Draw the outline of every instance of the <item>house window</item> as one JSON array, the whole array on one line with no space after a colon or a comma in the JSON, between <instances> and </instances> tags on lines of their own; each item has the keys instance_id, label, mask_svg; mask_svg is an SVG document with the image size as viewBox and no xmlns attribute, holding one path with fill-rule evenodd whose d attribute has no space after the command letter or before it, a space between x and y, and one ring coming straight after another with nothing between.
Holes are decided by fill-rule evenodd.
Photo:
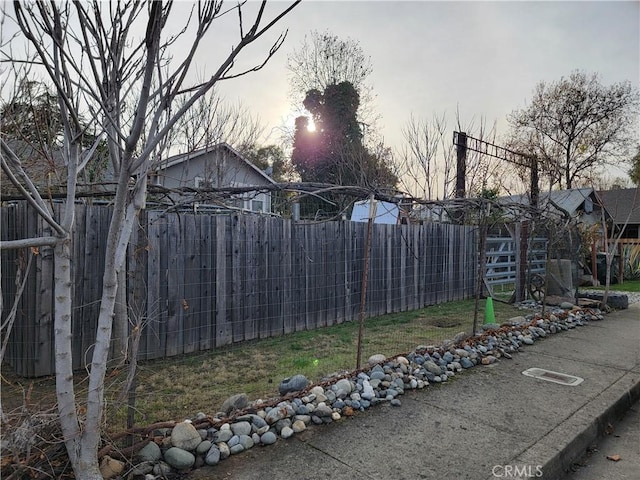
<instances>
[{"instance_id":1,"label":"house window","mask_svg":"<svg viewBox=\"0 0 640 480\"><path fill-rule=\"evenodd\" d=\"M251 210L255 212L263 212L264 210L264 202L259 200L252 200L251 203Z\"/></svg>"}]
</instances>

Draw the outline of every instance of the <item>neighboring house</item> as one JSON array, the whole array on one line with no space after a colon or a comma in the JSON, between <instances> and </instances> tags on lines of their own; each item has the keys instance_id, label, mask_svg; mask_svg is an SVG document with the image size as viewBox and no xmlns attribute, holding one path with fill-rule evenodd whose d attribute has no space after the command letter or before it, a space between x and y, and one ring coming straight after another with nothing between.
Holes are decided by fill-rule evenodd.
<instances>
[{"instance_id":1,"label":"neighboring house","mask_svg":"<svg viewBox=\"0 0 640 480\"><path fill-rule=\"evenodd\" d=\"M636 188L616 189L597 192L602 204L610 216L615 229L616 234L622 230L622 239L640 239L640 188Z\"/></svg>"},{"instance_id":2,"label":"neighboring house","mask_svg":"<svg viewBox=\"0 0 640 480\"><path fill-rule=\"evenodd\" d=\"M191 152L170 157L162 161L160 165L150 176L149 185L159 185L168 189L194 189L240 187L254 186L258 187L271 186L275 184L272 179L228 144L221 143ZM272 213L271 191L262 191L258 188L254 191L222 200L226 206L254 212Z\"/></svg>"},{"instance_id":3,"label":"neighboring house","mask_svg":"<svg viewBox=\"0 0 640 480\"><path fill-rule=\"evenodd\" d=\"M538 203L538 208L543 212L542 216L558 217L567 214L578 221L590 225L602 223L602 212L598 195L593 188L581 188L577 189L540 192ZM466 208L456 199L450 199L438 205L420 205L414 208L412 216L418 220L447 222L458 210ZM500 197L496 201L503 205L503 213L506 218L517 222L523 215L522 207L530 206L530 198L528 194ZM605 218L609 218L605 209Z\"/></svg>"},{"instance_id":4,"label":"neighboring house","mask_svg":"<svg viewBox=\"0 0 640 480\"><path fill-rule=\"evenodd\" d=\"M593 188L577 188L579 189L559 190L541 192L539 196L538 208L544 212L548 212L557 215L563 215L568 214L573 218L582 223L590 225L602 223L602 211L599 198L596 192ZM528 195L512 195L514 196L501 197L500 200L503 204L515 204L530 205L530 200ZM605 219L609 218L605 208Z\"/></svg>"}]
</instances>

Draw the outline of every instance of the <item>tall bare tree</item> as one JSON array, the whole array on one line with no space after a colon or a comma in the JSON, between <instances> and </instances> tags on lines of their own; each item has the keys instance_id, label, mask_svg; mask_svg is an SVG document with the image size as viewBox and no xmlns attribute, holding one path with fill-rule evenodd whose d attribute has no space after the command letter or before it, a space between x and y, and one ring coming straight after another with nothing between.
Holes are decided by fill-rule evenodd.
<instances>
[{"instance_id":1,"label":"tall bare tree","mask_svg":"<svg viewBox=\"0 0 640 480\"><path fill-rule=\"evenodd\" d=\"M229 104L214 91L210 91L199 99L175 125L171 133L171 153L187 153L208 146L224 142L232 146L241 152L250 149L257 144L265 129L257 116L252 114L246 106L239 102L235 104ZM189 99L182 99L182 104Z\"/></svg>"},{"instance_id":2,"label":"tall bare tree","mask_svg":"<svg viewBox=\"0 0 640 480\"><path fill-rule=\"evenodd\" d=\"M474 119L465 123L458 108L455 113L454 126L450 128L446 113L434 115L431 120L412 116L403 128L404 145L396 155L395 160L397 174L404 189L420 198L432 199L453 197L455 193L456 158L455 149L452 143L453 130L462 131L481 140L494 142L496 134L495 124L489 127L483 117L478 122ZM466 179L467 191L478 196L484 190L503 186L497 161L479 153L469 149L466 160Z\"/></svg>"},{"instance_id":3,"label":"tall bare tree","mask_svg":"<svg viewBox=\"0 0 640 480\"><path fill-rule=\"evenodd\" d=\"M629 158L629 150L637 140L638 132L637 118L639 103L638 90L628 81L607 86L602 84L597 74L590 74L580 71L575 71L555 82L539 82L527 107L512 112L508 117L511 130L509 143L513 149L534 155L539 159L541 175L545 175L550 185L562 188L572 188L581 178L593 176L594 170L607 165L616 165Z\"/></svg>"},{"instance_id":4,"label":"tall bare tree","mask_svg":"<svg viewBox=\"0 0 640 480\"><path fill-rule=\"evenodd\" d=\"M432 116L431 120L416 117L412 115L403 129L404 144L397 156L397 162L398 176L404 189L419 198L434 199L444 196L446 192L450 191L453 172L455 172L455 155L451 143L452 134L447 125L446 114Z\"/></svg>"},{"instance_id":5,"label":"tall bare tree","mask_svg":"<svg viewBox=\"0 0 640 480\"><path fill-rule=\"evenodd\" d=\"M300 101L305 97L307 92L313 89L323 91L330 85L336 85L342 82L349 82L362 97L363 91L370 89L365 82L373 70L370 58L365 55L358 42L352 39L343 40L328 31L320 32L314 29L304 40L301 45L290 54L287 61L287 67L290 73L290 84L292 92Z\"/></svg>"},{"instance_id":6,"label":"tall bare tree","mask_svg":"<svg viewBox=\"0 0 640 480\"><path fill-rule=\"evenodd\" d=\"M69 458L78 479L101 479L97 458L104 407L104 382L113 325L114 309L122 269L130 236L146 198L147 176L175 123L220 80L233 78L261 68L282 44L287 34L279 35L262 60L247 70L234 70L235 60L247 46L263 38L299 1L271 10L265 2L236 4L227 8L222 1L204 2L193 5L182 30L172 30L175 14L173 2L96 2L14 2L12 13L5 4L3 15L12 17L23 37L15 36L13 42L27 41L28 47L21 45L5 50L3 61L32 63L53 84L59 105L62 128L61 146L66 167L66 200L61 218L56 218L11 146L2 139L2 169L51 228L51 233L42 237L2 243L1 248L53 247L55 265L54 308L56 387L60 422ZM79 174L92 159L97 143L87 148L82 143L84 128L81 119L84 113L100 122L117 182L113 214L106 240L105 267L97 333L91 360L86 410L79 410L73 383L71 339L72 280L71 275L71 233L74 227L74 201ZM218 19L235 11L238 19L238 36L225 57L205 81L192 83L190 76L195 57ZM187 48L176 48L177 38L185 39ZM24 56L31 48L35 56Z\"/></svg>"}]
</instances>

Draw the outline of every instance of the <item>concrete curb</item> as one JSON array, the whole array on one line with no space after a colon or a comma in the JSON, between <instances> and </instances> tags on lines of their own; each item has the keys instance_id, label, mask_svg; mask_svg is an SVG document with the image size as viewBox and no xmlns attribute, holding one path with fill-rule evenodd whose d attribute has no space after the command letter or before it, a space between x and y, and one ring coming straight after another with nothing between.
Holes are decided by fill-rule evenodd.
<instances>
[{"instance_id":1,"label":"concrete curb","mask_svg":"<svg viewBox=\"0 0 640 480\"><path fill-rule=\"evenodd\" d=\"M552 430L543 438L524 452L514 461L514 465L529 466L528 475L510 478L530 478L535 477L536 466L541 466L542 478L549 479L562 479L575 461L582 457L590 445L594 444L598 437L603 435L608 424L617 422L640 398L640 371L636 368L625 373L603 393L586 404Z\"/></svg>"}]
</instances>

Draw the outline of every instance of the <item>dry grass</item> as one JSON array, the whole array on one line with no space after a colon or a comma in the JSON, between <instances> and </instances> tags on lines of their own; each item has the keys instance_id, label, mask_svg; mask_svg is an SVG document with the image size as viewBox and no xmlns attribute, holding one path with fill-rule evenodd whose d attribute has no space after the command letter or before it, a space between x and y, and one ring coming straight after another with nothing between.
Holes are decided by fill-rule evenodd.
<instances>
[{"instance_id":1,"label":"dry grass","mask_svg":"<svg viewBox=\"0 0 640 480\"><path fill-rule=\"evenodd\" d=\"M252 400L276 397L278 384L284 378L300 372L314 382L332 373L355 369L358 322L347 323L314 331L305 331L279 337L239 344L214 351L181 356L139 364L135 406L135 425L145 425L164 420L176 420L193 416L200 411L210 414L217 412L225 398L236 393L246 393ZM379 353L390 356L408 352L421 344L438 344L462 331L470 332L472 328L474 301L468 300L434 306L415 311L388 315L367 319L365 325L362 364L371 355ZM30 410L50 408L55 401L55 383L53 378L44 378L31 381L17 377L3 366L2 399L4 412L23 404L24 393L31 383L33 389L28 400ZM127 372L112 370L106 381L107 423L111 432L126 428L126 405L119 407L113 403ZM517 308L494 301L494 309L498 323L519 314ZM86 374L77 374L80 392L86 384ZM484 314L482 310L478 315L481 324Z\"/></svg>"}]
</instances>

